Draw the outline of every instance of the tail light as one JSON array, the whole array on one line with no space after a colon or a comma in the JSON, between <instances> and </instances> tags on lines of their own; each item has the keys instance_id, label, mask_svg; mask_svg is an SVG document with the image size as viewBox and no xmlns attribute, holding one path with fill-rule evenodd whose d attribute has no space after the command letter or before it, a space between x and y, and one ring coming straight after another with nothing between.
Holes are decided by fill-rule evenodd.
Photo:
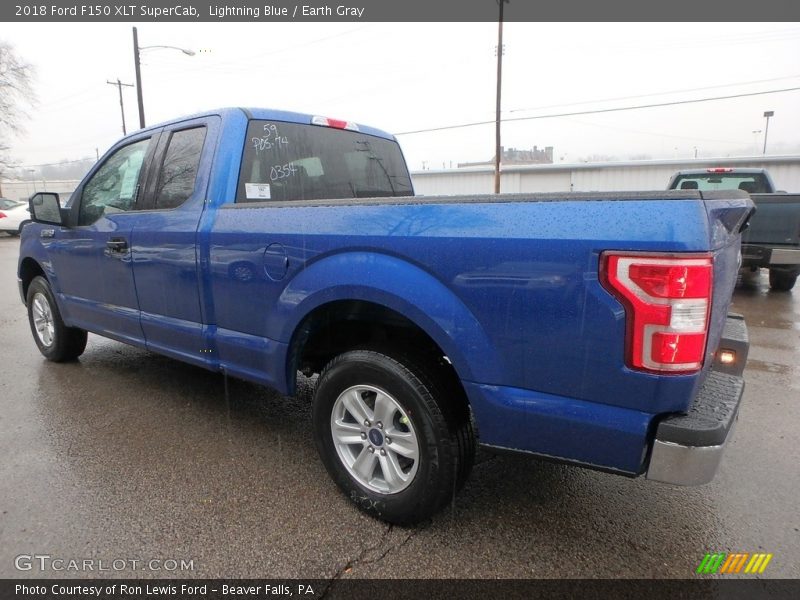
<instances>
[{"instance_id":1,"label":"tail light","mask_svg":"<svg viewBox=\"0 0 800 600\"><path fill-rule=\"evenodd\" d=\"M728 173L733 172L733 168L721 167L717 167L715 168L711 168L705 169L709 173Z\"/></svg>"},{"instance_id":2,"label":"tail light","mask_svg":"<svg viewBox=\"0 0 800 600\"><path fill-rule=\"evenodd\" d=\"M0 218L6 218L7 216L6 214L1 211L0 212Z\"/></svg>"},{"instance_id":3,"label":"tail light","mask_svg":"<svg viewBox=\"0 0 800 600\"><path fill-rule=\"evenodd\" d=\"M626 364L634 369L664 373L687 373L699 370L704 360L712 295L712 260L711 255L639 254L608 252L602 255L601 278L604 286L624 304L626 311Z\"/></svg>"}]
</instances>

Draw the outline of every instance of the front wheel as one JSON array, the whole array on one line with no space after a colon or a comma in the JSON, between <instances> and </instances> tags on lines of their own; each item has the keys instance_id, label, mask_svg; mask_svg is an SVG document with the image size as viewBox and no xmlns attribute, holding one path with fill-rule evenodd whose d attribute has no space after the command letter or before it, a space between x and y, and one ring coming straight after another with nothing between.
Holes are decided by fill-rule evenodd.
<instances>
[{"instance_id":1,"label":"front wheel","mask_svg":"<svg viewBox=\"0 0 800 600\"><path fill-rule=\"evenodd\" d=\"M42 355L49 360L56 362L62 362L75 359L83 353L87 342L87 331L66 326L63 321L48 281L43 276L37 276L29 284L26 297L27 303L29 322L34 339Z\"/></svg>"},{"instance_id":2,"label":"front wheel","mask_svg":"<svg viewBox=\"0 0 800 600\"><path fill-rule=\"evenodd\" d=\"M435 369L422 368L408 361L370 350L354 350L338 356L326 366L318 380L313 403L314 436L323 462L334 481L359 508L376 517L397 524L410 524L429 518L451 499L462 482L473 459L474 441L468 410L460 397L446 392L449 388Z\"/></svg>"}]
</instances>

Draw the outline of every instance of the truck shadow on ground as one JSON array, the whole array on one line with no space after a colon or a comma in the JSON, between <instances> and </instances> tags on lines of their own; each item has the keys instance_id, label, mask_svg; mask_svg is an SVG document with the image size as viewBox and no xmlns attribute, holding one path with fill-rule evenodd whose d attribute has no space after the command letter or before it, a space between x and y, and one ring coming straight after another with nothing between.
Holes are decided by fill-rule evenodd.
<instances>
[{"instance_id":1,"label":"truck shadow on ground","mask_svg":"<svg viewBox=\"0 0 800 600\"><path fill-rule=\"evenodd\" d=\"M125 546L131 531L143 532L139 544L163 554L181 547L207 561L202 576L251 576L268 566L271 577L331 577L331 569L354 563L353 576L432 577L431 564L455 552L462 554L458 567L440 576L477 577L590 576L604 570L643 577L660 576L688 576L700 550L713 543L720 528L710 488L677 488L521 457L481 453L465 489L433 520L414 528L392 528L359 512L333 485L318 457L310 428L313 381L302 379L296 397L284 397L260 386L229 378L227 399L222 375L119 344L94 337L81 361L68 364L42 363L34 402L48 436L43 441L57 458L69 485L80 486L96 511L110 522L107 544ZM354 562L354 547L370 548L378 531L387 540L379 558L361 572ZM424 552L431 560L405 562L410 552ZM107 509L122 502L125 497L126 511ZM678 531L669 539L653 532ZM671 554L669 569L665 569L664 552ZM264 550L281 547L280 554Z\"/></svg>"}]
</instances>

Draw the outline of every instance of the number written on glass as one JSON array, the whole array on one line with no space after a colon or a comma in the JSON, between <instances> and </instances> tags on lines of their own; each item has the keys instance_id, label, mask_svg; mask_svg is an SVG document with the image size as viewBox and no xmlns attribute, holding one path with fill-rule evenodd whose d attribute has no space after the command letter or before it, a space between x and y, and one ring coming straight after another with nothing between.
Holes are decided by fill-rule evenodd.
<instances>
[{"instance_id":1,"label":"number written on glass","mask_svg":"<svg viewBox=\"0 0 800 600\"><path fill-rule=\"evenodd\" d=\"M271 123L268 123L263 126L263 133L261 137L253 137L252 141L254 148L257 152L268 150L289 144L287 136L281 135L276 125Z\"/></svg>"},{"instance_id":2,"label":"number written on glass","mask_svg":"<svg viewBox=\"0 0 800 600\"><path fill-rule=\"evenodd\" d=\"M276 181L290 177L296 174L297 168L293 164L289 163L290 164L276 165L271 167L270 174L270 181Z\"/></svg>"}]
</instances>

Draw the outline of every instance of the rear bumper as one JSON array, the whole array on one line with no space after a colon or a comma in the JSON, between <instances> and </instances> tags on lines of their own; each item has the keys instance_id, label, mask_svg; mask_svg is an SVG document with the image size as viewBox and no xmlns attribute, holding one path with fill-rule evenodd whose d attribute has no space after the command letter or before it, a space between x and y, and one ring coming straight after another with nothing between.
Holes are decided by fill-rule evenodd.
<instances>
[{"instance_id":1,"label":"rear bumper","mask_svg":"<svg viewBox=\"0 0 800 600\"><path fill-rule=\"evenodd\" d=\"M716 474L736 420L745 385L742 375L749 345L746 326L740 315L729 315L713 369L707 376L688 413L666 417L658 424L646 476L648 479L678 485L698 485L710 482ZM719 360L724 349L734 354L734 361L724 364Z\"/></svg>"},{"instance_id":2,"label":"rear bumper","mask_svg":"<svg viewBox=\"0 0 800 600\"><path fill-rule=\"evenodd\" d=\"M773 247L750 244L742 244L742 266L747 267L764 267L777 266L796 267L800 268L800 249L794 248Z\"/></svg>"}]
</instances>

